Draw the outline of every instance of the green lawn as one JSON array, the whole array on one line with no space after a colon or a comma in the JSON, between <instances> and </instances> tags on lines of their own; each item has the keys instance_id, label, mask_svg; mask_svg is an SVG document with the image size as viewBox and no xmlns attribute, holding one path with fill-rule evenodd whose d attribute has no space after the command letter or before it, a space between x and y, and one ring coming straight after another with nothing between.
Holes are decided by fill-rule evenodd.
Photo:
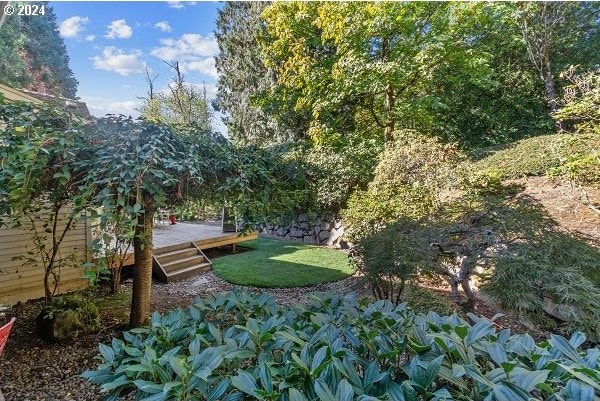
<instances>
[{"instance_id":1,"label":"green lawn","mask_svg":"<svg viewBox=\"0 0 600 401\"><path fill-rule=\"evenodd\" d=\"M293 287L308 286L343 279L353 274L354 270L349 264L347 255L342 251L285 241L261 238L256 240L249 241L239 244L245 247L253 248L253 250L217 258L213 260L213 268L217 275L227 281L235 284L262 287Z\"/></svg>"}]
</instances>

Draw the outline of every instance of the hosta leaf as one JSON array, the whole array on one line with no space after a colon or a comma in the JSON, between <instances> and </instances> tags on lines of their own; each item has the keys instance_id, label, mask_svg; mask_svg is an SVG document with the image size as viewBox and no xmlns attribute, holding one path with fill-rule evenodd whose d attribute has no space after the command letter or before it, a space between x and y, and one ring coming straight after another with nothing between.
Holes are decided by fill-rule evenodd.
<instances>
[{"instance_id":1,"label":"hosta leaf","mask_svg":"<svg viewBox=\"0 0 600 401\"><path fill-rule=\"evenodd\" d=\"M163 384L158 384L150 381L142 380L135 380L134 383L136 387L145 392L148 393L154 394L155 393L162 393L164 389L165 385Z\"/></svg>"},{"instance_id":2,"label":"hosta leaf","mask_svg":"<svg viewBox=\"0 0 600 401\"><path fill-rule=\"evenodd\" d=\"M308 400L304 394L294 388L290 388L289 391L289 401L308 401Z\"/></svg>"},{"instance_id":3,"label":"hosta leaf","mask_svg":"<svg viewBox=\"0 0 600 401\"><path fill-rule=\"evenodd\" d=\"M351 401L353 400L354 392L352 387L349 382L345 379L343 379L338 383L338 387L335 396L337 401Z\"/></svg>"},{"instance_id":4,"label":"hosta leaf","mask_svg":"<svg viewBox=\"0 0 600 401\"><path fill-rule=\"evenodd\" d=\"M153 394L140 400L141 401L166 401L167 399L167 395L163 393L157 393Z\"/></svg>"},{"instance_id":5,"label":"hosta leaf","mask_svg":"<svg viewBox=\"0 0 600 401\"><path fill-rule=\"evenodd\" d=\"M115 355L114 351L111 347L104 344L100 343L99 348L99 350L103 358L104 358L106 362L112 363L114 361Z\"/></svg>"},{"instance_id":6,"label":"hosta leaf","mask_svg":"<svg viewBox=\"0 0 600 401\"><path fill-rule=\"evenodd\" d=\"M585 334L584 334L580 332L575 332L568 341L575 349L582 345L585 342L586 338Z\"/></svg>"},{"instance_id":7,"label":"hosta leaf","mask_svg":"<svg viewBox=\"0 0 600 401\"><path fill-rule=\"evenodd\" d=\"M207 401L216 401L220 399L230 387L229 381L227 379L223 379L212 389L207 398Z\"/></svg>"},{"instance_id":8,"label":"hosta leaf","mask_svg":"<svg viewBox=\"0 0 600 401\"><path fill-rule=\"evenodd\" d=\"M562 354L573 362L582 363L582 359L577 351L564 337L557 335L551 335L549 342L552 346L559 350Z\"/></svg>"},{"instance_id":9,"label":"hosta leaf","mask_svg":"<svg viewBox=\"0 0 600 401\"><path fill-rule=\"evenodd\" d=\"M320 401L338 401L333 393L326 383L322 380L321 379L317 379L314 381L314 385L315 391L318 396Z\"/></svg>"},{"instance_id":10,"label":"hosta leaf","mask_svg":"<svg viewBox=\"0 0 600 401\"><path fill-rule=\"evenodd\" d=\"M470 345L482 338L486 336L494 333L494 329L492 323L485 320L481 320L478 322L469 329L469 332L465 340L466 345Z\"/></svg>"},{"instance_id":11,"label":"hosta leaf","mask_svg":"<svg viewBox=\"0 0 600 401\"><path fill-rule=\"evenodd\" d=\"M246 372L241 372L236 376L232 377L231 381L233 386L245 393L256 397L256 393L258 389L256 382L253 376Z\"/></svg>"},{"instance_id":12,"label":"hosta leaf","mask_svg":"<svg viewBox=\"0 0 600 401\"><path fill-rule=\"evenodd\" d=\"M496 401L529 401L530 399L529 394L518 388L512 385L508 384L497 384L493 386L493 393Z\"/></svg>"},{"instance_id":13,"label":"hosta leaf","mask_svg":"<svg viewBox=\"0 0 600 401\"><path fill-rule=\"evenodd\" d=\"M188 375L188 371L185 365L185 363L183 359L178 357L171 357L168 361L170 365L173 370L180 378L184 378Z\"/></svg>"},{"instance_id":14,"label":"hosta leaf","mask_svg":"<svg viewBox=\"0 0 600 401\"><path fill-rule=\"evenodd\" d=\"M596 380L590 377L580 369L570 366L563 364L557 364L577 379L593 387L597 390L600 390L600 383Z\"/></svg>"},{"instance_id":15,"label":"hosta leaf","mask_svg":"<svg viewBox=\"0 0 600 401\"><path fill-rule=\"evenodd\" d=\"M487 352L488 352L492 360L499 366L503 363L507 362L508 360L506 352L504 348L498 343L490 343L487 348Z\"/></svg>"},{"instance_id":16,"label":"hosta leaf","mask_svg":"<svg viewBox=\"0 0 600 401\"><path fill-rule=\"evenodd\" d=\"M311 370L313 374L318 375L316 371L318 367L322 364L326 357L329 348L326 346L322 346L324 347L319 348L315 354L311 365Z\"/></svg>"},{"instance_id":17,"label":"hosta leaf","mask_svg":"<svg viewBox=\"0 0 600 401\"><path fill-rule=\"evenodd\" d=\"M522 389L526 391L531 391L535 388L537 384L544 383L547 379L550 372L549 370L529 371L521 367L517 367L510 373L509 377L510 381Z\"/></svg>"},{"instance_id":18,"label":"hosta leaf","mask_svg":"<svg viewBox=\"0 0 600 401\"><path fill-rule=\"evenodd\" d=\"M402 386L393 381L390 381L387 386L386 392L390 397L391 400L396 401L405 401L404 391Z\"/></svg>"},{"instance_id":19,"label":"hosta leaf","mask_svg":"<svg viewBox=\"0 0 600 401\"><path fill-rule=\"evenodd\" d=\"M561 391L562 396L564 397L565 401L594 401L595 399L594 388L591 386L573 379L570 379L567 383L566 387Z\"/></svg>"}]
</instances>

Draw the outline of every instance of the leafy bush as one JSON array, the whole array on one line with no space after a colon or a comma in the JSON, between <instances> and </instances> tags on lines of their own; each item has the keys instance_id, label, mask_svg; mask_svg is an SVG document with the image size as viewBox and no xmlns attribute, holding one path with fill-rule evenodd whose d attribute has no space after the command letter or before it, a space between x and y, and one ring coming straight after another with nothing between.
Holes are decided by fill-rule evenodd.
<instances>
[{"instance_id":1,"label":"leafy bush","mask_svg":"<svg viewBox=\"0 0 600 401\"><path fill-rule=\"evenodd\" d=\"M43 309L37 319L37 329L39 334L44 338L50 341L62 341L78 337L82 334L87 334L97 332L100 328L100 320L98 308L93 302L87 301L77 296L64 296L54 298L50 304Z\"/></svg>"},{"instance_id":2,"label":"leafy bush","mask_svg":"<svg viewBox=\"0 0 600 401\"><path fill-rule=\"evenodd\" d=\"M346 235L350 241L354 241L374 233L389 224L393 223L402 218L420 219L428 215L434 209L434 202L431 195L425 188L417 186L398 186L391 184L385 186L380 185L376 188L371 188L365 191L357 191L350 197L347 208L342 213L342 218L347 228Z\"/></svg>"},{"instance_id":3,"label":"leafy bush","mask_svg":"<svg viewBox=\"0 0 600 401\"><path fill-rule=\"evenodd\" d=\"M472 316L473 326L455 315L442 317L433 312L417 316L403 305L396 306L386 301L368 303L349 296L315 297L308 306L281 307L264 294L255 297L242 293L229 293L198 300L195 305L163 315L154 312L151 326L125 332L122 339L114 339L110 345L100 344L101 363L97 370L84 372L83 377L99 385L112 401L132 391L139 400L222 400L340 401L411 400L503 400L560 399L568 401L592 401L600 393L599 349L578 350L586 338L578 332L569 339L553 335L548 341L537 343L528 335L512 335L508 329L497 331L492 322Z\"/></svg>"},{"instance_id":4,"label":"leafy bush","mask_svg":"<svg viewBox=\"0 0 600 401\"><path fill-rule=\"evenodd\" d=\"M585 332L592 341L600 341L600 286L592 281L597 270L600 262L600 252L580 239L568 237L561 233L544 233L543 236L512 244L494 260L494 270L482 288L503 307L515 310L547 329L558 330L568 333L578 330Z\"/></svg>"},{"instance_id":5,"label":"leafy bush","mask_svg":"<svg viewBox=\"0 0 600 401\"><path fill-rule=\"evenodd\" d=\"M413 131L408 130L396 132L396 141L388 145L380 157L374 177L367 190L356 191L349 199L347 208L342 212L342 217L347 227L347 235L351 242L373 233L391 223L401 219L420 219L431 213L439 203L440 191L454 184L454 166L461 160L461 155L452 145L445 145L434 139Z\"/></svg>"},{"instance_id":6,"label":"leafy bush","mask_svg":"<svg viewBox=\"0 0 600 401\"><path fill-rule=\"evenodd\" d=\"M556 134L532 137L520 140L509 145L505 145L492 147L478 151L474 158L478 159L473 163L472 170L482 172L490 171L499 172L502 180L509 179L515 179L530 176L544 175L549 169L560 166L563 158L565 141L571 136L567 134Z\"/></svg>"},{"instance_id":7,"label":"leafy bush","mask_svg":"<svg viewBox=\"0 0 600 401\"><path fill-rule=\"evenodd\" d=\"M431 254L428 238L414 234L418 224L412 220L401 220L393 224L359 240L353 250L352 261L368 281L377 299L386 299L395 304L399 303L406 284L416 277L420 272L433 270L434 261Z\"/></svg>"}]
</instances>

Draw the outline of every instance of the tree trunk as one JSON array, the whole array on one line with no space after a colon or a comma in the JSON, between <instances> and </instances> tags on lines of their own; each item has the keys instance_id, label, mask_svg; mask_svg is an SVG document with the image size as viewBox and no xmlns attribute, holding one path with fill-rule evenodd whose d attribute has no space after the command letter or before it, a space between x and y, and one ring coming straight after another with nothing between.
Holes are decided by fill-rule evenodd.
<instances>
[{"instance_id":1,"label":"tree trunk","mask_svg":"<svg viewBox=\"0 0 600 401\"><path fill-rule=\"evenodd\" d=\"M385 127L384 138L385 142L389 142L393 140L393 133L395 125L392 115L392 111L395 103L394 92L392 85L388 83L385 90L386 98L386 110L387 118Z\"/></svg>"},{"instance_id":2,"label":"tree trunk","mask_svg":"<svg viewBox=\"0 0 600 401\"><path fill-rule=\"evenodd\" d=\"M111 290L112 294L117 294L120 292L120 288L121 274L122 268L120 267L113 267L111 270L112 275L111 278Z\"/></svg>"},{"instance_id":3,"label":"tree trunk","mask_svg":"<svg viewBox=\"0 0 600 401\"><path fill-rule=\"evenodd\" d=\"M386 116L384 132L384 138L385 142L389 142L393 140L393 133L395 125L392 115L392 111L395 103L394 90L391 82L387 82L385 89L385 108ZM381 61L385 63L389 58L389 42L388 38L382 38L381 49Z\"/></svg>"},{"instance_id":4,"label":"tree trunk","mask_svg":"<svg viewBox=\"0 0 600 401\"><path fill-rule=\"evenodd\" d=\"M551 113L557 112L557 106L556 93L553 80L549 61L546 61L542 67L540 71L540 76L544 84L546 93L547 99Z\"/></svg>"},{"instance_id":5,"label":"tree trunk","mask_svg":"<svg viewBox=\"0 0 600 401\"><path fill-rule=\"evenodd\" d=\"M151 303L152 275L152 235L154 214L154 210L150 208L145 208L145 213L140 216L141 222L136 226L135 235L133 242L135 263L134 270L130 323L131 328L138 327L146 324L150 315Z\"/></svg>"}]
</instances>

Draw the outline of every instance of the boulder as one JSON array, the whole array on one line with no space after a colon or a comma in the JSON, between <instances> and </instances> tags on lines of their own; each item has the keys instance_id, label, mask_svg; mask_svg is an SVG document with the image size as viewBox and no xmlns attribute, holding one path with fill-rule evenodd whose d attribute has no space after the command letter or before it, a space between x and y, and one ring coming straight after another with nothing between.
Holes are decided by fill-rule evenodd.
<instances>
[{"instance_id":1,"label":"boulder","mask_svg":"<svg viewBox=\"0 0 600 401\"><path fill-rule=\"evenodd\" d=\"M566 322L575 320L576 315L576 311L574 307L563 304L559 304L555 303L552 299L548 297L544 297L543 302L543 310L549 315L559 320Z\"/></svg>"},{"instance_id":2,"label":"boulder","mask_svg":"<svg viewBox=\"0 0 600 401\"><path fill-rule=\"evenodd\" d=\"M315 236L309 235L311 236L306 236L303 238L303 242L309 244L318 244L317 238Z\"/></svg>"},{"instance_id":3,"label":"boulder","mask_svg":"<svg viewBox=\"0 0 600 401\"><path fill-rule=\"evenodd\" d=\"M318 232L318 237L320 240L324 240L329 238L330 236L330 232L325 230Z\"/></svg>"},{"instance_id":4,"label":"boulder","mask_svg":"<svg viewBox=\"0 0 600 401\"><path fill-rule=\"evenodd\" d=\"M320 226L321 230L325 230L329 231L330 230L334 227L333 223L325 220L322 220Z\"/></svg>"},{"instance_id":5,"label":"boulder","mask_svg":"<svg viewBox=\"0 0 600 401\"><path fill-rule=\"evenodd\" d=\"M301 229L292 227L292 228L289 233L290 237L295 238L302 238L304 235L304 231Z\"/></svg>"}]
</instances>

